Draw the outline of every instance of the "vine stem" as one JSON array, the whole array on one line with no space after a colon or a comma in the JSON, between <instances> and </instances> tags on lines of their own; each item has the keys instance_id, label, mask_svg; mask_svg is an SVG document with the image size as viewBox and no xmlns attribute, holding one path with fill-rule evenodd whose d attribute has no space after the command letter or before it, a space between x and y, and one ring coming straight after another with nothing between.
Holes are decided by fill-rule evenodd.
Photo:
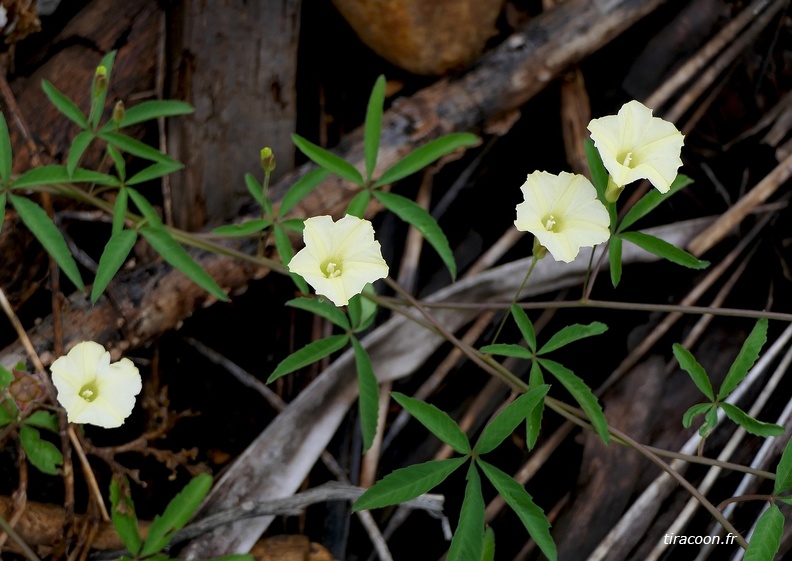
<instances>
[{"instance_id":1,"label":"vine stem","mask_svg":"<svg viewBox=\"0 0 792 561\"><path fill-rule=\"evenodd\" d=\"M537 263L541 257L537 257L537 252L535 251L529 268L521 284L515 293L510 305L503 317L497 329L491 344L495 344L507 320L511 314L511 307L515 305L521 293L528 281Z\"/></svg>"}]
</instances>

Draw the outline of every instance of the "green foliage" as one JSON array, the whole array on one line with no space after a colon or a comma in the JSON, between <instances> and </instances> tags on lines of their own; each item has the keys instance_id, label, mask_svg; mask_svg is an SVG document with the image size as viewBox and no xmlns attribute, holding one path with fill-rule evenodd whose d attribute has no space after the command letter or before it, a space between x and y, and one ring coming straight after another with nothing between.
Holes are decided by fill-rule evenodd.
<instances>
[{"instance_id":1,"label":"green foliage","mask_svg":"<svg viewBox=\"0 0 792 561\"><path fill-rule=\"evenodd\" d=\"M479 143L479 139L476 135L469 133L453 133L434 140L423 146L419 147L385 171L372 186L376 188L393 183L422 169L444 156L453 152L459 148L475 146Z\"/></svg>"},{"instance_id":2,"label":"green foliage","mask_svg":"<svg viewBox=\"0 0 792 561\"><path fill-rule=\"evenodd\" d=\"M355 337L351 337L354 351L359 390L359 411L364 447L364 451L371 447L377 432L378 421L379 387L368 353L362 345Z\"/></svg>"},{"instance_id":3,"label":"green foliage","mask_svg":"<svg viewBox=\"0 0 792 561\"><path fill-rule=\"evenodd\" d=\"M362 190L355 195L347 206L346 213L359 218L363 218L366 208L367 208L371 198L371 191L367 190Z\"/></svg>"},{"instance_id":4,"label":"green foliage","mask_svg":"<svg viewBox=\"0 0 792 561\"><path fill-rule=\"evenodd\" d=\"M115 132L100 132L98 136L118 149L128 153L154 162L168 164L177 166L181 165L173 159L154 148L144 143L123 134Z\"/></svg>"},{"instance_id":5,"label":"green foliage","mask_svg":"<svg viewBox=\"0 0 792 561\"><path fill-rule=\"evenodd\" d=\"M608 329L606 325L600 322L593 322L587 325L575 324L563 328L556 333L541 347L537 353L539 355L551 352L578 340L604 333Z\"/></svg>"},{"instance_id":6,"label":"green foliage","mask_svg":"<svg viewBox=\"0 0 792 561\"><path fill-rule=\"evenodd\" d=\"M479 350L483 353L503 356L507 356L524 359L534 359L534 353L526 348L516 344L508 344L496 343L498 344L485 345Z\"/></svg>"},{"instance_id":7,"label":"green foliage","mask_svg":"<svg viewBox=\"0 0 792 561\"><path fill-rule=\"evenodd\" d=\"M495 536L494 532L491 527L487 527L484 533L484 540L481 561L495 561Z\"/></svg>"},{"instance_id":8,"label":"green foliage","mask_svg":"<svg viewBox=\"0 0 792 561\"><path fill-rule=\"evenodd\" d=\"M483 529L485 521L485 506L482 494L480 477L474 463L471 463L468 470L467 479L467 484L461 509L459 522L453 537L447 557L448 561L480 561L483 553Z\"/></svg>"},{"instance_id":9,"label":"green foliage","mask_svg":"<svg viewBox=\"0 0 792 561\"><path fill-rule=\"evenodd\" d=\"M345 347L349 340L349 334L333 335L332 336L309 343L280 362L273 373L268 378L267 383L270 383L284 375L288 374L311 364Z\"/></svg>"},{"instance_id":10,"label":"green foliage","mask_svg":"<svg viewBox=\"0 0 792 561\"><path fill-rule=\"evenodd\" d=\"M244 177L246 187L248 191L257 203L262 206L264 205L264 194L262 186L252 173L246 173Z\"/></svg>"},{"instance_id":11,"label":"green foliage","mask_svg":"<svg viewBox=\"0 0 792 561\"><path fill-rule=\"evenodd\" d=\"M234 224L226 225L215 228L212 232L213 234L231 237L245 237L264 231L273 224L272 220L266 219L254 219L238 224Z\"/></svg>"},{"instance_id":12,"label":"green foliage","mask_svg":"<svg viewBox=\"0 0 792 561\"><path fill-rule=\"evenodd\" d=\"M680 173L672 183L668 192L664 194L653 188L645 195L629 210L620 223L616 232L621 232L648 214L663 202L682 189L692 183L692 179Z\"/></svg>"},{"instance_id":13,"label":"green foliage","mask_svg":"<svg viewBox=\"0 0 792 561\"><path fill-rule=\"evenodd\" d=\"M108 241L100 259L91 293L91 301L95 303L104 291L112 279L126 260L130 252L136 243L138 236L136 230L123 230L115 234L113 234Z\"/></svg>"},{"instance_id":14,"label":"green foliage","mask_svg":"<svg viewBox=\"0 0 792 561\"><path fill-rule=\"evenodd\" d=\"M84 286L77 266L60 232L42 208L28 199L15 195L10 195L10 199L21 220L42 245L55 260L61 269L79 290L84 290Z\"/></svg>"},{"instance_id":15,"label":"green foliage","mask_svg":"<svg viewBox=\"0 0 792 561\"><path fill-rule=\"evenodd\" d=\"M1 365L0 366L0 390L7 388L9 384L13 381L14 377L12 372Z\"/></svg>"},{"instance_id":16,"label":"green foliage","mask_svg":"<svg viewBox=\"0 0 792 561\"><path fill-rule=\"evenodd\" d=\"M108 87L105 87L103 91L100 91L97 96L92 93L91 111L89 117L90 125L93 130L97 129L103 113ZM106 78L108 85L109 83L115 58L117 51L111 51L104 56L99 65L106 69ZM91 92L96 92L97 80L95 76L91 88Z\"/></svg>"},{"instance_id":17,"label":"green foliage","mask_svg":"<svg viewBox=\"0 0 792 561\"><path fill-rule=\"evenodd\" d=\"M126 548L133 556L137 556L140 551L142 545L142 541L139 533L134 504L131 497L128 483L125 477L122 479L120 485L116 478L112 479L110 489L111 509L111 516L113 525L123 542Z\"/></svg>"},{"instance_id":18,"label":"green foliage","mask_svg":"<svg viewBox=\"0 0 792 561\"><path fill-rule=\"evenodd\" d=\"M117 128L123 128L162 117L170 117L190 114L194 112L194 108L190 104L183 101L173 100L153 100L144 102L129 108L125 108L124 117ZM102 127L102 132L109 132L114 128L114 124L111 120Z\"/></svg>"},{"instance_id":19,"label":"green foliage","mask_svg":"<svg viewBox=\"0 0 792 561\"><path fill-rule=\"evenodd\" d=\"M609 255L609 266L611 279L613 287L616 288L620 281L622 274L622 239L617 235L612 235L610 239L608 247Z\"/></svg>"},{"instance_id":20,"label":"green foliage","mask_svg":"<svg viewBox=\"0 0 792 561\"><path fill-rule=\"evenodd\" d=\"M19 435L20 441L27 455L29 462L44 473L52 475L57 475L58 471L57 466L62 465L63 461L63 457L60 451L53 444L48 441L41 439L39 431L31 426L27 425L22 425L19 430Z\"/></svg>"},{"instance_id":21,"label":"green foliage","mask_svg":"<svg viewBox=\"0 0 792 561\"><path fill-rule=\"evenodd\" d=\"M531 321L524 310L517 304L513 304L510 309L511 314L528 346L532 351L536 351L537 344L535 331Z\"/></svg>"},{"instance_id":22,"label":"green foliage","mask_svg":"<svg viewBox=\"0 0 792 561\"><path fill-rule=\"evenodd\" d=\"M486 426L475 446L477 454L485 454L493 450L503 442L531 413L544 398L550 388L549 384L533 387L527 392L517 398Z\"/></svg>"},{"instance_id":23,"label":"green foliage","mask_svg":"<svg viewBox=\"0 0 792 561\"><path fill-rule=\"evenodd\" d=\"M126 181L126 185L131 186L157 179L170 174L184 167L183 164L176 161L171 161L167 162L159 162L149 166L141 170Z\"/></svg>"},{"instance_id":24,"label":"green foliage","mask_svg":"<svg viewBox=\"0 0 792 561\"><path fill-rule=\"evenodd\" d=\"M114 204L112 227L112 235L115 235L119 233L123 230L128 206L128 200L129 194L127 189L122 187L118 192Z\"/></svg>"},{"instance_id":25,"label":"green foliage","mask_svg":"<svg viewBox=\"0 0 792 561\"><path fill-rule=\"evenodd\" d=\"M370 182L375 168L379 149L386 81L384 76L380 75L376 81L371 93L369 101L365 120L364 147L364 152L366 171L366 184Z\"/></svg>"},{"instance_id":26,"label":"green foliage","mask_svg":"<svg viewBox=\"0 0 792 561\"><path fill-rule=\"evenodd\" d=\"M0 428L4 427L10 423L15 419L15 415L8 409L4 403L0 402Z\"/></svg>"},{"instance_id":27,"label":"green foliage","mask_svg":"<svg viewBox=\"0 0 792 561\"><path fill-rule=\"evenodd\" d=\"M605 196L605 192L607 187L609 175L602 161L601 157L592 140L586 139L584 142L584 147L593 184L597 192L597 196L602 203L608 206ZM616 226L612 223L611 227L612 229Z\"/></svg>"},{"instance_id":28,"label":"green foliage","mask_svg":"<svg viewBox=\"0 0 792 561\"><path fill-rule=\"evenodd\" d=\"M290 210L307 196L320 184L328 177L328 171L320 168L309 171L291 186L282 199L279 209L279 216L285 216Z\"/></svg>"},{"instance_id":29,"label":"green foliage","mask_svg":"<svg viewBox=\"0 0 792 561\"><path fill-rule=\"evenodd\" d=\"M365 185L363 178L358 170L349 163L330 152L316 145L304 138L296 134L292 134L292 139L297 148L316 164L325 169L351 182L361 186Z\"/></svg>"},{"instance_id":30,"label":"green foliage","mask_svg":"<svg viewBox=\"0 0 792 561\"><path fill-rule=\"evenodd\" d=\"M595 431L601 438L605 444L609 444L609 432L607 422L601 407L596 397L584 381L577 376L573 372L557 362L547 359L538 359L539 364L548 371L559 381L580 405L589 418Z\"/></svg>"},{"instance_id":31,"label":"green foliage","mask_svg":"<svg viewBox=\"0 0 792 561\"><path fill-rule=\"evenodd\" d=\"M401 219L415 227L432 247L437 251L450 273L452 280L456 278L457 270L453 252L444 233L435 220L429 213L416 203L400 195L381 191L374 191L373 195L383 206L395 214Z\"/></svg>"},{"instance_id":32,"label":"green foliage","mask_svg":"<svg viewBox=\"0 0 792 561\"><path fill-rule=\"evenodd\" d=\"M118 175L121 180L125 182L126 176L126 164L125 160L123 156L116 148L109 144L107 144L106 149L107 153L113 161ZM123 188L119 190L123 190Z\"/></svg>"},{"instance_id":33,"label":"green foliage","mask_svg":"<svg viewBox=\"0 0 792 561\"><path fill-rule=\"evenodd\" d=\"M783 533L784 517L777 505L771 505L761 516L757 522L756 527L744 557L744 561L773 561L780 547L781 538Z\"/></svg>"},{"instance_id":34,"label":"green foliage","mask_svg":"<svg viewBox=\"0 0 792 561\"><path fill-rule=\"evenodd\" d=\"M377 482L355 501L352 507L352 511L368 510L387 506L411 500L430 490L442 482L467 461L468 457L460 457L451 459L432 461L414 465L394 471Z\"/></svg>"},{"instance_id":35,"label":"green foliage","mask_svg":"<svg viewBox=\"0 0 792 561\"><path fill-rule=\"evenodd\" d=\"M55 433L59 433L59 423L57 415L44 410L40 410L33 413L24 420L21 424L44 429Z\"/></svg>"},{"instance_id":36,"label":"green foliage","mask_svg":"<svg viewBox=\"0 0 792 561\"><path fill-rule=\"evenodd\" d=\"M543 512L534 502L530 494L525 491L524 487L507 474L478 457L476 463L506 502L517 514L531 537L536 543L544 555L551 561L557 561L557 549L550 533L550 524Z\"/></svg>"},{"instance_id":37,"label":"green foliage","mask_svg":"<svg viewBox=\"0 0 792 561\"><path fill-rule=\"evenodd\" d=\"M680 344L673 344L673 353L683 370L687 372L699 390L711 401L715 400L714 392L710 381L703 367L700 365L692 354Z\"/></svg>"},{"instance_id":38,"label":"green foliage","mask_svg":"<svg viewBox=\"0 0 792 561\"><path fill-rule=\"evenodd\" d=\"M785 433L784 427L770 423L759 421L751 417L746 413L737 407L729 403L723 402L720 405L727 417L750 433L761 437L779 436Z\"/></svg>"},{"instance_id":39,"label":"green foliage","mask_svg":"<svg viewBox=\"0 0 792 561\"><path fill-rule=\"evenodd\" d=\"M447 413L430 404L409 397L394 391L391 396L406 410L438 438L460 454L469 454L471 450L469 440L465 434Z\"/></svg>"},{"instance_id":40,"label":"green foliage","mask_svg":"<svg viewBox=\"0 0 792 561\"><path fill-rule=\"evenodd\" d=\"M792 439L788 440L782 455L776 469L776 478L774 484L773 494L777 495L792 488Z\"/></svg>"},{"instance_id":41,"label":"green foliage","mask_svg":"<svg viewBox=\"0 0 792 561\"><path fill-rule=\"evenodd\" d=\"M544 400L540 400L528 416L526 420L526 445L529 450L535 446L540 432L544 409ZM530 388L536 388L544 385L544 378L540 367L535 360L532 364L529 376L529 384Z\"/></svg>"},{"instance_id":42,"label":"green foliage","mask_svg":"<svg viewBox=\"0 0 792 561\"><path fill-rule=\"evenodd\" d=\"M709 410L715 407L713 404L707 403L692 405L683 415L683 425L686 429L690 427L694 418L699 415L706 415Z\"/></svg>"},{"instance_id":43,"label":"green foliage","mask_svg":"<svg viewBox=\"0 0 792 561\"><path fill-rule=\"evenodd\" d=\"M672 262L685 267L695 269L703 269L709 266L709 262L700 260L688 253L665 241L650 235L640 232L625 232L620 234L621 238L634 244L648 252Z\"/></svg>"},{"instance_id":44,"label":"green foliage","mask_svg":"<svg viewBox=\"0 0 792 561\"><path fill-rule=\"evenodd\" d=\"M13 183L11 188L16 190L31 187L61 183L93 183L101 185L114 186L120 186L118 179L109 175L89 170L77 168L70 173L65 166L53 165L49 165L32 169L20 176Z\"/></svg>"},{"instance_id":45,"label":"green foliage","mask_svg":"<svg viewBox=\"0 0 792 561\"><path fill-rule=\"evenodd\" d=\"M277 249L282 262L285 266L289 264L294 255L293 248L290 240L288 234L280 224L276 224L273 231ZM303 294L308 294L309 290L306 282L301 276L294 274L290 274L293 281Z\"/></svg>"},{"instance_id":46,"label":"green foliage","mask_svg":"<svg viewBox=\"0 0 792 561\"><path fill-rule=\"evenodd\" d=\"M723 400L728 396L745 377L750 369L758 359L759 353L766 342L768 325L768 320L762 317L756 324L747 338L733 363L730 368L718 393L718 400Z\"/></svg>"},{"instance_id":47,"label":"green foliage","mask_svg":"<svg viewBox=\"0 0 792 561\"><path fill-rule=\"evenodd\" d=\"M75 103L48 81L45 78L42 82L42 88L45 94L53 105L65 116L83 129L88 129L88 121L85 116Z\"/></svg>"},{"instance_id":48,"label":"green foliage","mask_svg":"<svg viewBox=\"0 0 792 561\"><path fill-rule=\"evenodd\" d=\"M72 142L68 155L66 168L69 175L73 174L78 164L84 153L94 138L94 134L90 131L83 131L76 135Z\"/></svg>"},{"instance_id":49,"label":"green foliage","mask_svg":"<svg viewBox=\"0 0 792 561\"><path fill-rule=\"evenodd\" d=\"M143 557L157 553L167 546L175 533L186 525L200 505L212 485L212 477L204 473L193 478L169 503L162 515L158 516L153 520L140 554Z\"/></svg>"},{"instance_id":50,"label":"green foliage","mask_svg":"<svg viewBox=\"0 0 792 561\"><path fill-rule=\"evenodd\" d=\"M0 111L0 179L4 185L9 185L11 182L12 156L12 151L8 127L4 116Z\"/></svg>"},{"instance_id":51,"label":"green foliage","mask_svg":"<svg viewBox=\"0 0 792 561\"><path fill-rule=\"evenodd\" d=\"M369 283L364 288L361 294L356 295L350 298L347 308L354 333L359 333L367 329L374 321L378 309L377 304L373 302L364 296L365 293L374 293L373 286Z\"/></svg>"},{"instance_id":52,"label":"green foliage","mask_svg":"<svg viewBox=\"0 0 792 561\"><path fill-rule=\"evenodd\" d=\"M298 298L287 301L285 305L304 310L324 318L346 331L351 329L349 320L345 314L327 300L314 298Z\"/></svg>"}]
</instances>

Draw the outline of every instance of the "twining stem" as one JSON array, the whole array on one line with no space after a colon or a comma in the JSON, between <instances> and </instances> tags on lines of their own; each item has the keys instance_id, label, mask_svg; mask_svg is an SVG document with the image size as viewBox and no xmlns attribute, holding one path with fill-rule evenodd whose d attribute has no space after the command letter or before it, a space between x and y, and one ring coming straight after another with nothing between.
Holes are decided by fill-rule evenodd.
<instances>
[{"instance_id":1,"label":"twining stem","mask_svg":"<svg viewBox=\"0 0 792 561\"><path fill-rule=\"evenodd\" d=\"M728 505L733 503L753 501L766 501L770 502L774 501L776 497L772 495L760 494L748 494L735 497L728 498L717 505L717 509L721 511Z\"/></svg>"},{"instance_id":2,"label":"twining stem","mask_svg":"<svg viewBox=\"0 0 792 561\"><path fill-rule=\"evenodd\" d=\"M511 313L511 308L517 301L532 273L540 257L537 257L537 252L535 251L529 268L521 284L515 293L515 294L509 307L504 315L492 340L492 344L496 344L495 343Z\"/></svg>"}]
</instances>

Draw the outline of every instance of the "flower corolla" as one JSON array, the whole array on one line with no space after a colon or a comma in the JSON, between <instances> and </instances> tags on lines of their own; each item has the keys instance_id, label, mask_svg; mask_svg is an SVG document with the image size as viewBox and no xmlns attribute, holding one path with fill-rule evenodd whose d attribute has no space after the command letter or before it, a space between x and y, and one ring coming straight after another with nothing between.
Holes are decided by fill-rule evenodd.
<instances>
[{"instance_id":1,"label":"flower corolla","mask_svg":"<svg viewBox=\"0 0 792 561\"><path fill-rule=\"evenodd\" d=\"M289 271L303 277L307 283L313 287L317 294L324 296L337 306L347 305L351 297L361 292L367 284L388 276L388 266L382 256L380 244L375 240L373 227L370 221L350 215L346 215L335 223L331 216L319 216L306 219L303 234L305 246L291 260L288 265Z\"/></svg>"},{"instance_id":2,"label":"flower corolla","mask_svg":"<svg viewBox=\"0 0 792 561\"><path fill-rule=\"evenodd\" d=\"M120 426L131 413L135 403L135 398L142 389L141 377L136 366L126 357L112 364L110 354L102 345L95 342L85 341L77 344L67 354L56 359L51 366L52 380L57 390L57 399L66 411L69 422L84 424L92 424L106 428L114 428Z\"/></svg>"},{"instance_id":3,"label":"flower corolla","mask_svg":"<svg viewBox=\"0 0 792 561\"><path fill-rule=\"evenodd\" d=\"M576 258L581 247L592 247L606 241L610 234L609 228L610 218L605 206L597 198L596 190L587 178L581 175L562 172L557 176L544 171L538 171L528 175L527 180L521 188L525 200L516 207L517 217L514 223L518 230L531 232L542 246L558 261L571 262Z\"/></svg>"},{"instance_id":4,"label":"flower corolla","mask_svg":"<svg viewBox=\"0 0 792 561\"><path fill-rule=\"evenodd\" d=\"M618 114L591 120L588 126L592 139L611 178L616 195L609 195L607 200L615 200L622 187L639 179L648 179L656 189L662 193L668 192L682 163L680 155L684 140L682 133L670 122L652 116L652 110L634 100L623 105Z\"/></svg>"}]
</instances>

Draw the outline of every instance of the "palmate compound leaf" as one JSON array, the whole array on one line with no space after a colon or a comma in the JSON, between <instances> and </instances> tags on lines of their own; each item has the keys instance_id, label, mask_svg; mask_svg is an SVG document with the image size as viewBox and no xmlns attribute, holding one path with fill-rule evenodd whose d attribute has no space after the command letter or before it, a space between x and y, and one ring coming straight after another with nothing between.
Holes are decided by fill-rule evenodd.
<instances>
[{"instance_id":1,"label":"palmate compound leaf","mask_svg":"<svg viewBox=\"0 0 792 561\"><path fill-rule=\"evenodd\" d=\"M731 404L723 402L720 405L727 417L742 427L748 432L755 435L764 437L779 436L785 432L785 428L775 424L763 422L753 418L737 407Z\"/></svg>"},{"instance_id":2,"label":"palmate compound leaf","mask_svg":"<svg viewBox=\"0 0 792 561\"><path fill-rule=\"evenodd\" d=\"M340 334L331 336L310 343L290 355L280 362L273 373L268 377L267 384L281 377L313 363L345 347L349 340L349 334Z\"/></svg>"},{"instance_id":3,"label":"palmate compound leaf","mask_svg":"<svg viewBox=\"0 0 792 561\"><path fill-rule=\"evenodd\" d=\"M773 494L777 495L786 491L792 488L792 438L787 443L776 469L776 478L774 484Z\"/></svg>"},{"instance_id":4,"label":"palmate compound leaf","mask_svg":"<svg viewBox=\"0 0 792 561\"><path fill-rule=\"evenodd\" d=\"M383 478L371 487L355 501L352 507L352 511L367 510L383 507L407 501L429 491L443 481L467 461L468 457L460 457L445 460L431 461L396 470Z\"/></svg>"},{"instance_id":5,"label":"palmate compound leaf","mask_svg":"<svg viewBox=\"0 0 792 561\"><path fill-rule=\"evenodd\" d=\"M35 203L26 198L11 194L10 199L20 218L25 225L54 259L62 270L79 290L84 290L84 286L77 266L60 232L44 210Z\"/></svg>"},{"instance_id":6,"label":"palmate compound leaf","mask_svg":"<svg viewBox=\"0 0 792 561\"><path fill-rule=\"evenodd\" d=\"M517 398L491 421L484 429L475 447L477 454L485 454L493 450L503 442L531 413L542 400L550 389L549 385L532 386L530 390Z\"/></svg>"},{"instance_id":7,"label":"palmate compound leaf","mask_svg":"<svg viewBox=\"0 0 792 561\"><path fill-rule=\"evenodd\" d=\"M140 555L142 557L158 553L168 544L175 533L186 525L198 508L212 486L212 477L203 472L194 478L170 501L162 515L155 517L151 524Z\"/></svg>"},{"instance_id":8,"label":"palmate compound leaf","mask_svg":"<svg viewBox=\"0 0 792 561\"><path fill-rule=\"evenodd\" d=\"M450 273L453 281L456 277L457 270L453 252L445 235L435 220L429 213L416 203L402 196L392 193L374 190L373 195L383 206L395 214L402 220L415 227L440 256Z\"/></svg>"},{"instance_id":9,"label":"palmate compound leaf","mask_svg":"<svg viewBox=\"0 0 792 561\"><path fill-rule=\"evenodd\" d=\"M584 381L567 368L557 362L547 359L539 359L539 364L553 375L566 389L579 404L589 418L595 431L607 446L609 442L609 434L607 422L601 407L596 397Z\"/></svg>"},{"instance_id":10,"label":"palmate compound leaf","mask_svg":"<svg viewBox=\"0 0 792 561\"><path fill-rule=\"evenodd\" d=\"M354 349L359 391L359 412L365 452L370 448L376 435L378 423L379 385L373 369L369 355L357 338L351 337L352 344Z\"/></svg>"},{"instance_id":11,"label":"palmate compound leaf","mask_svg":"<svg viewBox=\"0 0 792 561\"><path fill-rule=\"evenodd\" d=\"M557 561L557 550L550 533L550 523L542 510L534 503L530 494L525 490L523 486L499 469L477 457L476 462L485 475L505 501L519 517L531 537L536 543L547 558L553 561Z\"/></svg>"},{"instance_id":12,"label":"palmate compound leaf","mask_svg":"<svg viewBox=\"0 0 792 561\"><path fill-rule=\"evenodd\" d=\"M730 368L718 393L718 401L725 399L745 377L758 358L759 354L767 339L768 320L762 317L756 324L747 338L733 363Z\"/></svg>"},{"instance_id":13,"label":"palmate compound leaf","mask_svg":"<svg viewBox=\"0 0 792 561\"><path fill-rule=\"evenodd\" d=\"M122 480L121 486L114 477L111 482L110 490L111 508L112 508L111 515L113 525L123 542L125 547L133 556L139 553L142 543L139 533L137 520L133 502L129 492L129 487L126 479Z\"/></svg>"},{"instance_id":14,"label":"palmate compound leaf","mask_svg":"<svg viewBox=\"0 0 792 561\"><path fill-rule=\"evenodd\" d=\"M63 461L63 457L59 449L47 440L41 439L39 431L31 426L26 425L22 425L19 430L19 438L30 462L37 468L44 473L52 475L57 475L58 471L57 466L62 465Z\"/></svg>"},{"instance_id":15,"label":"palmate compound leaf","mask_svg":"<svg viewBox=\"0 0 792 561\"><path fill-rule=\"evenodd\" d=\"M689 374L692 380L699 390L711 401L715 401L714 394L711 383L703 367L700 365L692 354L680 344L673 344L673 353L679 363L681 368Z\"/></svg>"},{"instance_id":16,"label":"palmate compound leaf","mask_svg":"<svg viewBox=\"0 0 792 561\"><path fill-rule=\"evenodd\" d=\"M292 134L292 140L299 150L315 163L321 167L351 182L361 186L365 184L363 178L358 170L349 163L332 153L316 145L304 138L296 134Z\"/></svg>"},{"instance_id":17,"label":"palmate compound leaf","mask_svg":"<svg viewBox=\"0 0 792 561\"><path fill-rule=\"evenodd\" d=\"M485 514L485 506L482 494L480 477L475 463L471 462L468 471L466 489L460 513L460 518L449 549L447 561L482 561Z\"/></svg>"},{"instance_id":18,"label":"palmate compound leaf","mask_svg":"<svg viewBox=\"0 0 792 561\"><path fill-rule=\"evenodd\" d=\"M776 505L773 504L764 512L756 523L756 527L752 536L745 554L744 561L773 561L779 549L784 525L784 516Z\"/></svg>"},{"instance_id":19,"label":"palmate compound leaf","mask_svg":"<svg viewBox=\"0 0 792 561\"><path fill-rule=\"evenodd\" d=\"M469 440L465 434L447 413L432 405L397 392L393 392L392 397L406 410L438 438L460 454L468 454L471 450Z\"/></svg>"},{"instance_id":20,"label":"palmate compound leaf","mask_svg":"<svg viewBox=\"0 0 792 561\"><path fill-rule=\"evenodd\" d=\"M537 354L543 354L551 352L578 340L604 333L609 328L601 322L593 322L587 325L575 324L564 327L551 337L537 352Z\"/></svg>"}]
</instances>

